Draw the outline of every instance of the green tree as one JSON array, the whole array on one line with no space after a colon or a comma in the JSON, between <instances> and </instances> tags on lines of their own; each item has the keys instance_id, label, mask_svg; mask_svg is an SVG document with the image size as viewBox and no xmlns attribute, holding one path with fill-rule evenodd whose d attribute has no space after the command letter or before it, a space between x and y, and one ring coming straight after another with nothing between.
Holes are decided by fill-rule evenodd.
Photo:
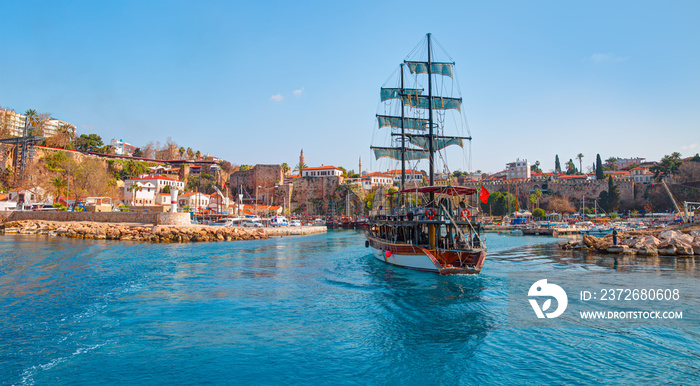
<instances>
[{"instance_id":1,"label":"green tree","mask_svg":"<svg viewBox=\"0 0 700 386\"><path fill-rule=\"evenodd\" d=\"M301 163L297 164L293 170L293 173L297 173L298 172L301 176L301 174L304 168L305 169L309 167L304 163L299 162Z\"/></svg>"},{"instance_id":2,"label":"green tree","mask_svg":"<svg viewBox=\"0 0 700 386\"><path fill-rule=\"evenodd\" d=\"M574 164L572 159L570 159L566 164L566 175L572 175L577 174L577 171Z\"/></svg>"},{"instance_id":3,"label":"green tree","mask_svg":"<svg viewBox=\"0 0 700 386\"><path fill-rule=\"evenodd\" d=\"M608 176L608 192L604 191L600 193L599 198L599 203L603 208L607 212L612 212L616 211L619 207L620 202L620 198L619 191L614 182L612 176Z\"/></svg>"},{"instance_id":4,"label":"green tree","mask_svg":"<svg viewBox=\"0 0 700 386\"><path fill-rule=\"evenodd\" d=\"M38 114L36 110L32 109L28 109L24 114L27 118L29 125L31 128L29 132L29 135L36 135L39 133L34 133L36 124L37 126L38 120Z\"/></svg>"},{"instance_id":5,"label":"green tree","mask_svg":"<svg viewBox=\"0 0 700 386\"><path fill-rule=\"evenodd\" d=\"M690 159L690 160L696 162L700 162L700 153L695 153L697 154Z\"/></svg>"},{"instance_id":6,"label":"green tree","mask_svg":"<svg viewBox=\"0 0 700 386\"><path fill-rule=\"evenodd\" d=\"M101 137L96 134L91 134L87 135L82 133L76 142L76 150L81 151L99 152L103 148L104 144Z\"/></svg>"},{"instance_id":7,"label":"green tree","mask_svg":"<svg viewBox=\"0 0 700 386\"><path fill-rule=\"evenodd\" d=\"M539 201L543 194L541 190L539 189L535 189L533 193L529 196L529 202L534 206L539 203Z\"/></svg>"},{"instance_id":8,"label":"green tree","mask_svg":"<svg viewBox=\"0 0 700 386\"><path fill-rule=\"evenodd\" d=\"M139 191L142 191L142 189L137 183L133 183L129 188L128 191L132 192L132 205L136 204L135 203L135 193Z\"/></svg>"},{"instance_id":9,"label":"green tree","mask_svg":"<svg viewBox=\"0 0 700 386\"><path fill-rule=\"evenodd\" d=\"M595 169L596 173L596 178L597 180L601 180L605 178L604 176L603 165L601 159L600 154L597 154Z\"/></svg>"},{"instance_id":10,"label":"green tree","mask_svg":"<svg viewBox=\"0 0 700 386\"><path fill-rule=\"evenodd\" d=\"M145 156L140 148L136 148L133 153L132 155L133 157L137 157L141 158Z\"/></svg>"},{"instance_id":11,"label":"green tree","mask_svg":"<svg viewBox=\"0 0 700 386\"><path fill-rule=\"evenodd\" d=\"M582 160L584 157L585 156L581 153L578 153L576 157L579 161L579 170L583 175Z\"/></svg>"},{"instance_id":12,"label":"green tree","mask_svg":"<svg viewBox=\"0 0 700 386\"><path fill-rule=\"evenodd\" d=\"M489 201L485 204L481 203L483 213L489 213L496 216L502 216L507 215L513 211L518 210L519 206L517 198L513 194L509 193L494 192L489 195Z\"/></svg>"},{"instance_id":13,"label":"green tree","mask_svg":"<svg viewBox=\"0 0 700 386\"><path fill-rule=\"evenodd\" d=\"M285 174L286 175L290 170L291 169L287 163L285 162L286 163L282 163L281 167L284 175Z\"/></svg>"},{"instance_id":14,"label":"green tree","mask_svg":"<svg viewBox=\"0 0 700 386\"><path fill-rule=\"evenodd\" d=\"M184 147L180 147L178 151L179 155L181 160L184 156L186 152L186 149Z\"/></svg>"},{"instance_id":15,"label":"green tree","mask_svg":"<svg viewBox=\"0 0 700 386\"><path fill-rule=\"evenodd\" d=\"M535 163L530 166L531 170L531 172L536 173L542 173L542 171L540 167L540 161L535 161Z\"/></svg>"},{"instance_id":16,"label":"green tree","mask_svg":"<svg viewBox=\"0 0 700 386\"><path fill-rule=\"evenodd\" d=\"M239 171L244 171L251 170L251 166L250 165L242 164L241 166L240 164Z\"/></svg>"},{"instance_id":17,"label":"green tree","mask_svg":"<svg viewBox=\"0 0 700 386\"><path fill-rule=\"evenodd\" d=\"M533 212L533 216L536 218L544 218L546 215L546 211L540 208L536 208Z\"/></svg>"},{"instance_id":18,"label":"green tree","mask_svg":"<svg viewBox=\"0 0 700 386\"><path fill-rule=\"evenodd\" d=\"M561 173L561 166L559 158L557 153L557 155L555 157L555 172L557 173Z\"/></svg>"},{"instance_id":19,"label":"green tree","mask_svg":"<svg viewBox=\"0 0 700 386\"><path fill-rule=\"evenodd\" d=\"M614 156L609 158L605 161L604 170L609 170L614 171L618 169L617 162L620 159Z\"/></svg>"},{"instance_id":20,"label":"green tree","mask_svg":"<svg viewBox=\"0 0 700 386\"><path fill-rule=\"evenodd\" d=\"M664 156L660 162L656 165L652 166L649 170L654 173L654 177L657 181L661 181L664 176L676 174L683 163L680 153L675 152L670 155Z\"/></svg>"},{"instance_id":21,"label":"green tree","mask_svg":"<svg viewBox=\"0 0 700 386\"><path fill-rule=\"evenodd\" d=\"M68 185L67 180L60 176L56 176L49 179L49 184L51 188L51 193L53 197L57 200L61 196L66 194L66 189Z\"/></svg>"}]
</instances>

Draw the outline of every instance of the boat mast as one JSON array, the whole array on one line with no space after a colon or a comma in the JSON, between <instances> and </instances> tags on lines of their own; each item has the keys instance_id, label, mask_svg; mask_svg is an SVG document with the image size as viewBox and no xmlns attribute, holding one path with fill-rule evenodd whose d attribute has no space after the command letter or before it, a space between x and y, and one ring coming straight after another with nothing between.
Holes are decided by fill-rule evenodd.
<instances>
[{"instance_id":1,"label":"boat mast","mask_svg":"<svg viewBox=\"0 0 700 386\"><path fill-rule=\"evenodd\" d=\"M428 60L427 64L428 84L428 99L429 121L429 133L428 137L429 143L429 185L434 186L434 167L433 128L432 94L432 79L431 46L431 34L427 33L427 38ZM430 192L430 201L431 205L434 205L434 192Z\"/></svg>"},{"instance_id":2,"label":"boat mast","mask_svg":"<svg viewBox=\"0 0 700 386\"><path fill-rule=\"evenodd\" d=\"M404 105L403 98L401 98L401 190L402 192L405 188L405 150L406 152L405 143L405 132L404 121L405 111ZM400 63L401 81L401 92L404 92L404 63Z\"/></svg>"}]
</instances>

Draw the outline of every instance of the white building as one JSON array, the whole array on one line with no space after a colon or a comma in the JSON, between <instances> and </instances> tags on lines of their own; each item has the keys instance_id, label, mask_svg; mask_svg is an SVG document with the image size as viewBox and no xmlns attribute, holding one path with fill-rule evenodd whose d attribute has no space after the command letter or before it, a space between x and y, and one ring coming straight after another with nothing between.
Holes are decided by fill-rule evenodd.
<instances>
[{"instance_id":1,"label":"white building","mask_svg":"<svg viewBox=\"0 0 700 386\"><path fill-rule=\"evenodd\" d=\"M0 126L7 126L8 132L10 136L17 137L23 136L26 118L25 114L18 113L12 110L0 109ZM76 127L67 122L53 118L49 118L43 125L43 132L35 132L34 135L46 137L51 137L57 134L60 127L64 125L70 127L74 135Z\"/></svg>"},{"instance_id":2,"label":"white building","mask_svg":"<svg viewBox=\"0 0 700 386\"><path fill-rule=\"evenodd\" d=\"M173 189L177 189L184 192L185 183L181 181L172 178L160 176L143 175L138 178L124 180L124 192L125 202L129 205L161 205L157 200L156 194L160 192L167 186ZM140 190L137 188L134 195L132 187L136 183Z\"/></svg>"},{"instance_id":3,"label":"white building","mask_svg":"<svg viewBox=\"0 0 700 386\"><path fill-rule=\"evenodd\" d=\"M127 188L125 183L125 204L133 206L149 206L156 205L156 199L157 189L155 183L148 181L132 181ZM136 185L136 189L132 187Z\"/></svg>"},{"instance_id":4,"label":"white building","mask_svg":"<svg viewBox=\"0 0 700 386\"><path fill-rule=\"evenodd\" d=\"M406 169L405 172L405 181L407 182L418 181L422 182L424 177L422 172L416 170ZM401 180L401 170L390 170L385 174L392 176L395 183L400 184Z\"/></svg>"},{"instance_id":5,"label":"white building","mask_svg":"<svg viewBox=\"0 0 700 386\"><path fill-rule=\"evenodd\" d=\"M367 190L371 190L373 187L382 186L388 187L394 185L394 180L392 176L384 173L375 172L364 175L360 180L362 187Z\"/></svg>"},{"instance_id":6,"label":"white building","mask_svg":"<svg viewBox=\"0 0 700 386\"><path fill-rule=\"evenodd\" d=\"M322 167L305 168L302 172L302 177L323 177L340 176L343 174L343 170L337 167L331 166L320 166Z\"/></svg>"},{"instance_id":7,"label":"white building","mask_svg":"<svg viewBox=\"0 0 700 386\"><path fill-rule=\"evenodd\" d=\"M631 178L637 183L649 183L653 182L654 173L649 172L649 168L641 167L637 167L630 170Z\"/></svg>"},{"instance_id":8,"label":"white building","mask_svg":"<svg viewBox=\"0 0 700 386\"><path fill-rule=\"evenodd\" d=\"M506 179L527 179L531 177L530 163L526 159L524 160L517 159L517 161L506 164Z\"/></svg>"},{"instance_id":9,"label":"white building","mask_svg":"<svg viewBox=\"0 0 700 386\"><path fill-rule=\"evenodd\" d=\"M204 209L208 207L210 202L210 196L206 194L202 193L194 192L190 192L183 194L178 197L178 204L181 208L188 207L192 210Z\"/></svg>"},{"instance_id":10,"label":"white building","mask_svg":"<svg viewBox=\"0 0 700 386\"><path fill-rule=\"evenodd\" d=\"M168 185L172 189L174 188L180 191L184 191L185 183L176 179L168 177L162 176L146 175L142 175L138 177L140 178L128 179L124 182L124 188L127 189L135 182L150 182L154 184L159 192Z\"/></svg>"},{"instance_id":11,"label":"white building","mask_svg":"<svg viewBox=\"0 0 700 386\"><path fill-rule=\"evenodd\" d=\"M114 147L115 154L120 155L125 155L132 156L137 147L125 142L121 139L117 140L113 138L110 142L110 145Z\"/></svg>"}]
</instances>

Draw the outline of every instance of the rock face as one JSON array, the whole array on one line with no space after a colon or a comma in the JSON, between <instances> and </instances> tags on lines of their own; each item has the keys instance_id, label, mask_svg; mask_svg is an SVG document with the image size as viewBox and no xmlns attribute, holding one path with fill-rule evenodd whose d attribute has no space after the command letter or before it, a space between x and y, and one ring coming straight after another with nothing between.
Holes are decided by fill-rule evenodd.
<instances>
[{"instance_id":1,"label":"rock face","mask_svg":"<svg viewBox=\"0 0 700 386\"><path fill-rule=\"evenodd\" d=\"M228 227L190 226L164 226L160 225L154 226L129 226L121 224L105 223L50 222L42 221L27 220L23 221L11 221L4 223L6 233L33 234L68 237L75 238L135 241L145 241L159 243L220 241L249 240L268 238L264 229Z\"/></svg>"}]
</instances>

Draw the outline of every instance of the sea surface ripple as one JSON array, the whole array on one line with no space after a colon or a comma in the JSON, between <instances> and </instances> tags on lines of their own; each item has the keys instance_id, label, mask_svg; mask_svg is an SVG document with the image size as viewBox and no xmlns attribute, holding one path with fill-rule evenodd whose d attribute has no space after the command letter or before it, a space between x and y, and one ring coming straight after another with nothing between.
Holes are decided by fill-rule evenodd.
<instances>
[{"instance_id":1,"label":"sea surface ripple","mask_svg":"<svg viewBox=\"0 0 700 386\"><path fill-rule=\"evenodd\" d=\"M150 244L12 235L0 236L0 384L84 384L107 383L130 384L286 384L290 383L397 384L658 384L696 384L700 376L700 332L695 329L607 329L603 328L557 329L510 328L507 321L508 273L516 271L561 271L576 275L584 270L617 271L642 278L662 270L679 271L679 280L698 282L694 259L658 258L623 258L560 251L556 244L561 239L488 234L489 255L481 275L443 276L394 267L376 261L365 247L362 233L353 231L336 231L320 235L241 242L174 244Z\"/></svg>"}]
</instances>

